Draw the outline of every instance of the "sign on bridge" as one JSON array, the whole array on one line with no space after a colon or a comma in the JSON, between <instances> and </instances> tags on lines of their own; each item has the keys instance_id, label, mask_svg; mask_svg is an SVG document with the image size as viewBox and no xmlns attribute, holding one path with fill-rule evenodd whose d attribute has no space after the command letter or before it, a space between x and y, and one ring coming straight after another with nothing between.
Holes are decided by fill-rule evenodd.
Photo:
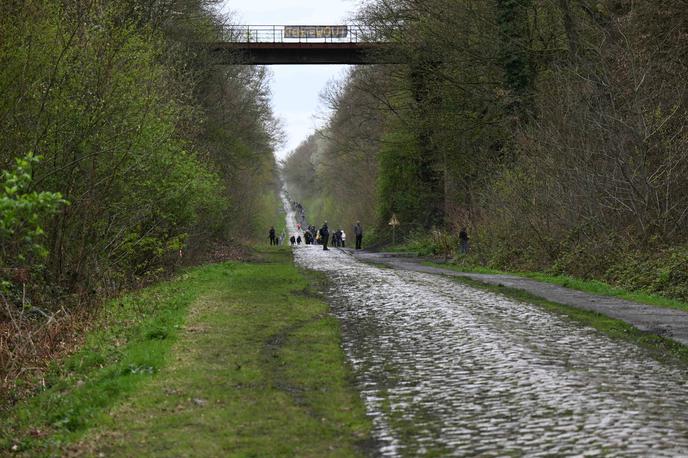
<instances>
[{"instance_id":1,"label":"sign on bridge","mask_svg":"<svg viewBox=\"0 0 688 458\"><path fill-rule=\"evenodd\" d=\"M345 25L339 25L337 26L284 26L284 38L346 38L348 35L348 27Z\"/></svg>"}]
</instances>

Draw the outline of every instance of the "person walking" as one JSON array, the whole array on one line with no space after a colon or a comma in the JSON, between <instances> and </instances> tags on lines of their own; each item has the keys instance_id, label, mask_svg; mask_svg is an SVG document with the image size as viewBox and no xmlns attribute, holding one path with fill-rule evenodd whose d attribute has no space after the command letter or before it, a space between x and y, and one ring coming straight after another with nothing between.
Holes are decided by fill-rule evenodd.
<instances>
[{"instance_id":1,"label":"person walking","mask_svg":"<svg viewBox=\"0 0 688 458\"><path fill-rule=\"evenodd\" d=\"M329 232L327 221L325 221L319 232L321 237L321 242L323 246L323 250L328 250L328 246Z\"/></svg>"},{"instance_id":2,"label":"person walking","mask_svg":"<svg viewBox=\"0 0 688 458\"><path fill-rule=\"evenodd\" d=\"M341 230L341 246L343 247L347 246L345 245L346 241L346 235L344 230Z\"/></svg>"},{"instance_id":3,"label":"person walking","mask_svg":"<svg viewBox=\"0 0 688 458\"><path fill-rule=\"evenodd\" d=\"M302 239L300 235L298 235L296 239L297 246L298 245L300 245L302 241Z\"/></svg>"},{"instance_id":4,"label":"person walking","mask_svg":"<svg viewBox=\"0 0 688 458\"><path fill-rule=\"evenodd\" d=\"M363 230L360 221L357 221L355 225L354 224L355 244L355 249L361 249L362 244Z\"/></svg>"},{"instance_id":5,"label":"person walking","mask_svg":"<svg viewBox=\"0 0 688 458\"><path fill-rule=\"evenodd\" d=\"M276 237L276 233L273 225L270 229L269 231L269 235L270 245L276 245L277 243Z\"/></svg>"},{"instance_id":6,"label":"person walking","mask_svg":"<svg viewBox=\"0 0 688 458\"><path fill-rule=\"evenodd\" d=\"M466 255L469 251L469 238L468 236L466 227L462 227L460 230L459 237L459 243L460 253Z\"/></svg>"},{"instance_id":7,"label":"person walking","mask_svg":"<svg viewBox=\"0 0 688 458\"><path fill-rule=\"evenodd\" d=\"M294 235L292 235L289 240L290 240L290 243L292 247L296 242L296 239Z\"/></svg>"}]
</instances>

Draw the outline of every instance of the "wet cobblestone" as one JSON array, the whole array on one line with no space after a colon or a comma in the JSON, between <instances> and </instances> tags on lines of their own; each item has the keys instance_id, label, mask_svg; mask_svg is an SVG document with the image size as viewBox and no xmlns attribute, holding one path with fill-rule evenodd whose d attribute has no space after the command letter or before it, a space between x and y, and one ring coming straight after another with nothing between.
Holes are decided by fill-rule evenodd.
<instances>
[{"instance_id":1,"label":"wet cobblestone","mask_svg":"<svg viewBox=\"0 0 688 458\"><path fill-rule=\"evenodd\" d=\"M295 262L306 268L323 272L332 280L328 293L335 314L342 322L344 348L352 366L384 456L450 455L463 456L688 456L688 388L685 369L661 364L634 345L614 341L592 330L531 305L468 287L436 275L379 268L359 262L341 250L322 251L321 247L303 246L295 249Z\"/></svg>"}]
</instances>

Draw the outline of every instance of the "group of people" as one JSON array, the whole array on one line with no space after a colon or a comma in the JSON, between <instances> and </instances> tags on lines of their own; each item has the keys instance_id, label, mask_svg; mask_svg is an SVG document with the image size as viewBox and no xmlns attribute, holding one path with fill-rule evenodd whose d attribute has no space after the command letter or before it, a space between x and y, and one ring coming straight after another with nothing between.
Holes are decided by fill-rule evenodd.
<instances>
[{"instance_id":1,"label":"group of people","mask_svg":"<svg viewBox=\"0 0 688 458\"><path fill-rule=\"evenodd\" d=\"M323 246L323 250L328 250L327 246L330 240L330 235L327 221L325 221L322 227L317 230L315 226L309 225L307 229L304 233L305 244L319 244ZM345 233L340 229L334 233L332 237L332 244L335 246L342 246L342 233L345 241Z\"/></svg>"},{"instance_id":2,"label":"group of people","mask_svg":"<svg viewBox=\"0 0 688 458\"><path fill-rule=\"evenodd\" d=\"M326 220L320 230L309 224L303 233L303 239L300 234L293 234L289 239L291 246L299 245L303 242L307 245L322 245L324 250L329 250L328 245L330 241L330 234L327 221ZM464 255L469 253L469 239L466 227L461 227L459 234L459 252ZM346 247L346 233L340 228L332 234L331 242L332 246L339 247ZM363 229L359 220L353 227L353 231L355 236L355 249L359 250L362 246ZM270 245L280 245L286 236L283 230L281 237L277 237L274 225L269 230L269 237ZM295 207L300 210L300 219L302 223L297 224L297 230L301 231L303 222L305 225L305 214L302 206L298 203L294 203Z\"/></svg>"},{"instance_id":3,"label":"group of people","mask_svg":"<svg viewBox=\"0 0 688 458\"><path fill-rule=\"evenodd\" d=\"M345 247L346 245L346 234L342 229L338 229L338 230L334 232L332 239L332 245L336 247Z\"/></svg>"},{"instance_id":4,"label":"group of people","mask_svg":"<svg viewBox=\"0 0 688 458\"><path fill-rule=\"evenodd\" d=\"M314 227L310 226L308 231L315 231L315 238L314 236L315 243L321 244L323 246L323 250L328 250L328 244L330 241L330 235L327 221L325 221L322 227L316 231ZM340 228L332 234L331 245L337 247L346 247L346 234L344 230ZM353 228L355 236L355 248L360 250L362 246L363 230L360 221L357 221Z\"/></svg>"},{"instance_id":5,"label":"group of people","mask_svg":"<svg viewBox=\"0 0 688 458\"><path fill-rule=\"evenodd\" d=\"M328 245L331 241L331 245L337 247L346 247L346 232L341 228L334 232L330 241L330 233L327 221L326 220L320 229L310 224L303 233L303 239L300 234L295 234L290 237L289 241L292 246L299 245L303 242L307 245L314 245L318 244L323 246L323 250L329 250ZM361 249L362 245L363 229L359 220L353 227L355 238L355 249ZM273 225L269 230L269 237L270 245L279 245L281 241L276 235ZM296 229L301 230L301 224L298 224Z\"/></svg>"},{"instance_id":6,"label":"group of people","mask_svg":"<svg viewBox=\"0 0 688 458\"><path fill-rule=\"evenodd\" d=\"M318 229L313 225L306 225L306 217L304 207L298 202L289 199L288 201L294 212L297 232L289 237L289 242L292 246L304 243L307 245L322 245L324 250L329 250L328 244L337 247L346 247L347 235L344 230L340 228L333 233L330 238L330 232L327 221ZM278 237L274 226L271 226L268 233L270 245L280 245L286 241L287 233L283 230L281 236ZM353 230L355 237L355 249L361 249L362 245L363 229L359 220L353 225Z\"/></svg>"},{"instance_id":7,"label":"group of people","mask_svg":"<svg viewBox=\"0 0 688 458\"><path fill-rule=\"evenodd\" d=\"M328 245L330 241L330 234L327 221L325 221L322 227L319 229L312 225L308 225L306 229L303 233L303 239L300 234L293 234L289 239L291 246L299 245L303 242L307 245L322 245L324 250L329 250ZM469 239L466 228L462 227L459 233L459 252L464 255L469 253ZM346 233L340 228L332 234L331 245L337 247L346 247ZM353 227L353 231L355 236L355 249L360 250L362 247L363 229L359 220ZM274 226L269 229L269 237L270 245L280 245L285 237L284 230L281 237L277 237ZM296 229L301 230L301 223L298 223Z\"/></svg>"},{"instance_id":8,"label":"group of people","mask_svg":"<svg viewBox=\"0 0 688 458\"><path fill-rule=\"evenodd\" d=\"M269 242L271 246L274 245L278 245L279 243L274 226L271 226L270 230L269 228Z\"/></svg>"},{"instance_id":9,"label":"group of people","mask_svg":"<svg viewBox=\"0 0 688 458\"><path fill-rule=\"evenodd\" d=\"M305 222L305 210L303 206L299 202L293 201L291 203L292 207L294 210L296 219L299 222L297 226L300 230L301 225L306 223Z\"/></svg>"}]
</instances>

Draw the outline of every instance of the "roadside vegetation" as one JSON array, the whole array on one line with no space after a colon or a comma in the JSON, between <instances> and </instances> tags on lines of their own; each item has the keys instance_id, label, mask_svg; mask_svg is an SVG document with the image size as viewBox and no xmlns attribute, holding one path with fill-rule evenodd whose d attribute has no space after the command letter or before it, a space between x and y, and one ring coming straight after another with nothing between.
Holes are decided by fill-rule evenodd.
<instances>
[{"instance_id":1,"label":"roadside vegetation","mask_svg":"<svg viewBox=\"0 0 688 458\"><path fill-rule=\"evenodd\" d=\"M477 266L447 262L426 261L422 264L464 272L512 275L520 276L577 290L599 295L623 298L631 301L660 307L673 308L688 311L688 302L670 298L661 295L645 293L641 291L619 288L597 280L585 280L565 275L550 275L539 272L509 272Z\"/></svg>"},{"instance_id":2,"label":"roadside vegetation","mask_svg":"<svg viewBox=\"0 0 688 458\"><path fill-rule=\"evenodd\" d=\"M406 64L354 67L343 80L332 84L322 95L332 114L321 132L307 140L283 163L291 196L306 203L307 214L316 214L347 227L359 218L370 232L365 241L377 246L390 244L393 235L387 223L394 213L401 223L396 237L418 252L451 258L456 254L458 229L467 227L471 242L470 265L509 271L535 271L605 282L616 287L688 301L688 138L685 127L688 120L688 72L687 39L688 10L680 2L613 0L594 1L502 0L479 2L467 0L370 0L357 18L394 46L395 57ZM306 200L311 196L321 196L316 202Z\"/></svg>"},{"instance_id":3,"label":"roadside vegetation","mask_svg":"<svg viewBox=\"0 0 688 458\"><path fill-rule=\"evenodd\" d=\"M0 450L23 456L78 454L117 456L183 454L210 456L357 456L370 447L371 423L351 379L341 346L338 324L314 288L322 279L313 272L298 272L286 247L254 253L252 262L229 262L190 269L174 279L109 302L96 329L89 334L82 349L64 361L54 365L46 379L45 388L37 396L3 412Z\"/></svg>"},{"instance_id":4,"label":"roadside vegetation","mask_svg":"<svg viewBox=\"0 0 688 458\"><path fill-rule=\"evenodd\" d=\"M277 220L279 185L272 151L282 135L269 107L268 73L263 67L217 66L202 44L220 38L227 19L217 15L213 0L117 1L66 2L54 0L30 0L22 2L5 2L0 17L0 185L0 393L14 392L15 384L39 379L49 360L75 350L102 300L166 277L180 265L205 259L220 246L226 251L237 251L237 245L257 240L266 224Z\"/></svg>"},{"instance_id":5,"label":"roadside vegetation","mask_svg":"<svg viewBox=\"0 0 688 458\"><path fill-rule=\"evenodd\" d=\"M3 452L20 451L26 454L57 454L63 447L82 435L85 431L106 420L108 410L159 372L166 362L170 347L177 339L190 305L207 288L218 281L217 267L207 267L181 275L175 279L111 301L104 305L91 330L76 353L66 358L53 360L49 369L38 383L40 387L33 397L15 405L5 404L2 410L3 417L0 448ZM21 389L21 382L14 389ZM16 393L19 399L23 393Z\"/></svg>"}]
</instances>

